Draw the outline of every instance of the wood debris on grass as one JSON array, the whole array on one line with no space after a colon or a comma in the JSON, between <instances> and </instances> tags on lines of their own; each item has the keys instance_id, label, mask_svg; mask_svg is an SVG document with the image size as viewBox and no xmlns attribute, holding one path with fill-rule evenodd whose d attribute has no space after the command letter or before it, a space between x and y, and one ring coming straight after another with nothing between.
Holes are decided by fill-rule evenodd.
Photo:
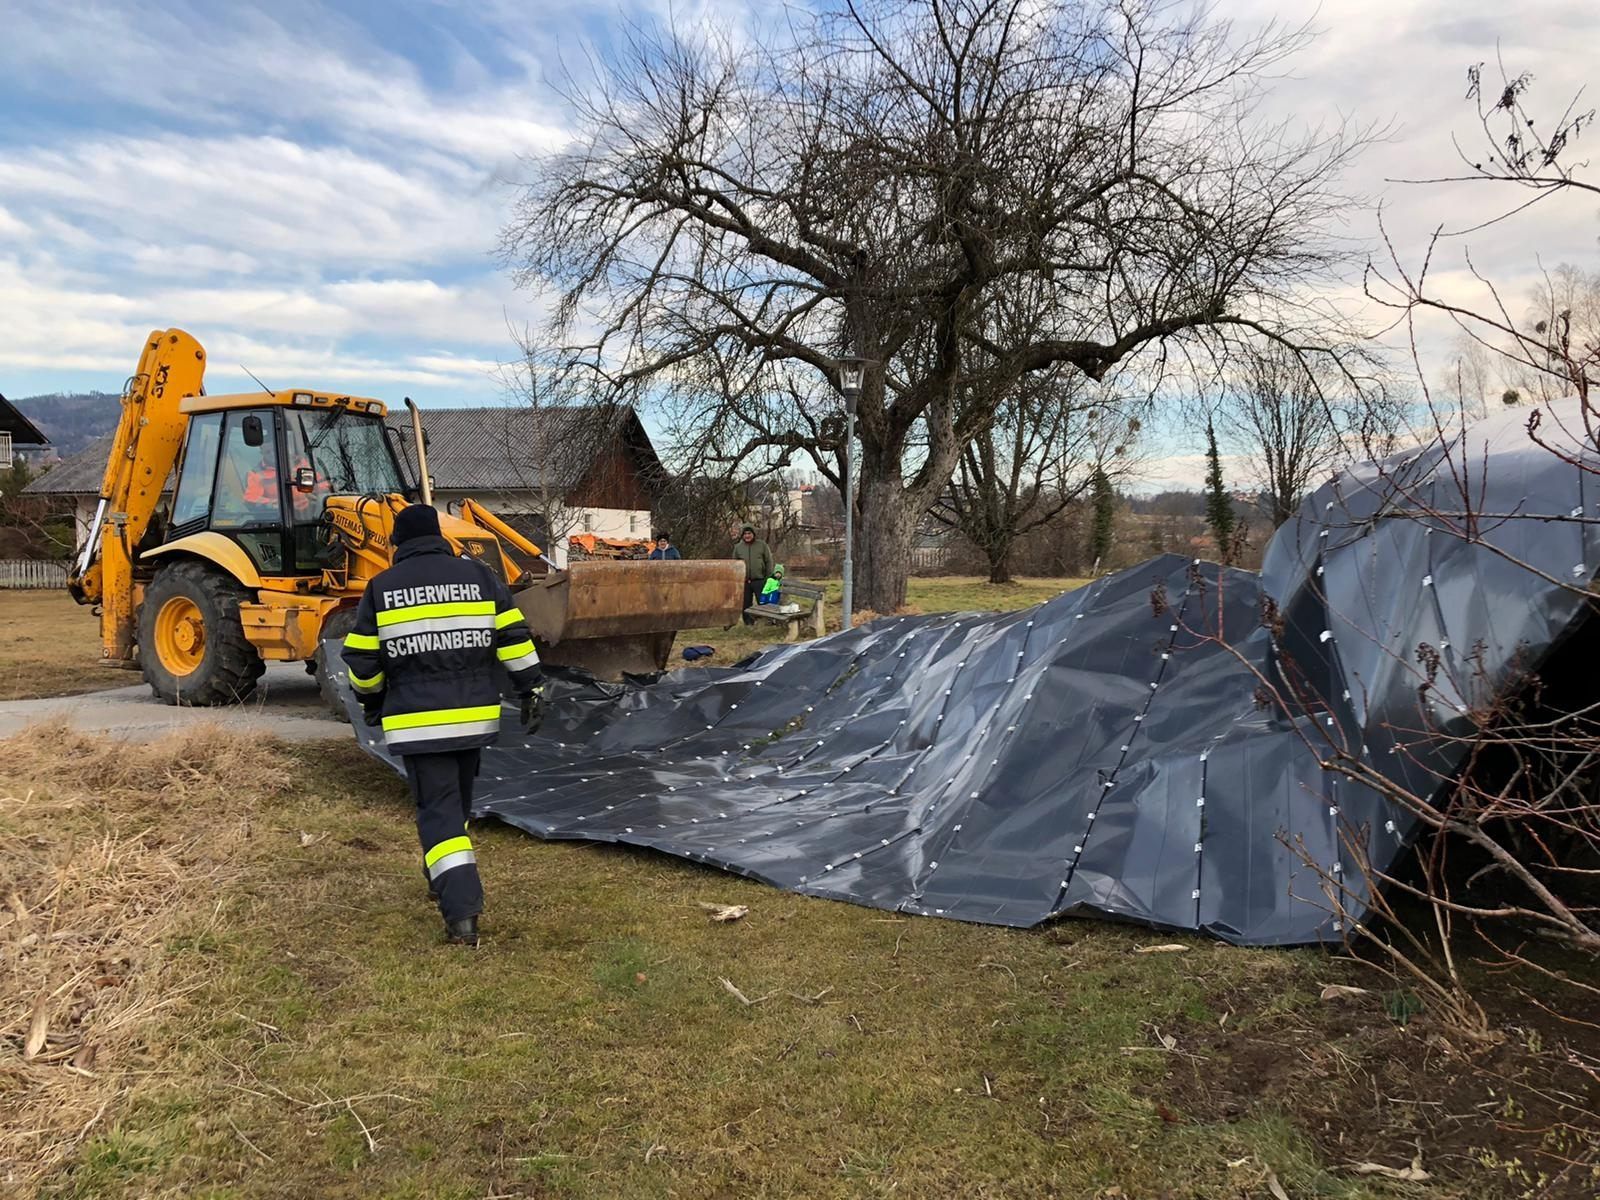
<instances>
[{"instance_id":1,"label":"wood debris on grass","mask_svg":"<svg viewBox=\"0 0 1600 1200\"><path fill-rule=\"evenodd\" d=\"M721 923L736 921L748 915L749 909L746 905L726 905L700 901L697 906L707 912L711 921Z\"/></svg>"},{"instance_id":2,"label":"wood debris on grass","mask_svg":"<svg viewBox=\"0 0 1600 1200\"><path fill-rule=\"evenodd\" d=\"M751 999L731 981L724 977L719 977L719 982L726 991L744 1006L749 1007L761 1004L779 993L771 992L764 995Z\"/></svg>"},{"instance_id":3,"label":"wood debris on grass","mask_svg":"<svg viewBox=\"0 0 1600 1200\"><path fill-rule=\"evenodd\" d=\"M1329 984L1322 988L1318 998L1324 1002L1341 999L1351 999L1363 997L1371 994L1367 989L1347 985Z\"/></svg>"},{"instance_id":4,"label":"wood debris on grass","mask_svg":"<svg viewBox=\"0 0 1600 1200\"><path fill-rule=\"evenodd\" d=\"M1432 1175L1423 1168L1422 1148L1419 1141L1417 1151L1409 1166L1402 1168L1397 1168L1374 1162L1365 1161L1352 1164L1346 1169L1357 1175L1372 1176L1410 1183L1423 1183L1431 1181Z\"/></svg>"},{"instance_id":5,"label":"wood debris on grass","mask_svg":"<svg viewBox=\"0 0 1600 1200\"><path fill-rule=\"evenodd\" d=\"M147 1067L151 1049L143 1040L153 1019L171 1014L202 982L199 956L173 956L171 945L202 936L217 916L216 889L237 874L236 855L248 826L229 817L256 798L287 787L293 774L278 750L256 739L202 727L139 745L41 724L0 743L8 777L0 786L0 836L8 846L9 885L0 917L0 1011L16 1015L0 1029L0 1100L8 1116L0 1125L0 1177L27 1190L61 1165L103 1124L135 1072Z\"/></svg>"}]
</instances>

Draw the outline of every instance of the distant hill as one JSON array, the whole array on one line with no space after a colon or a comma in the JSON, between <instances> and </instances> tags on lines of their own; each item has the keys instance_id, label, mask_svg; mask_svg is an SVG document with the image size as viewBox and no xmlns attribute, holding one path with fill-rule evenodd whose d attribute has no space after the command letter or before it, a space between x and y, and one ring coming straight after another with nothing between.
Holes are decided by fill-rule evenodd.
<instances>
[{"instance_id":1,"label":"distant hill","mask_svg":"<svg viewBox=\"0 0 1600 1200\"><path fill-rule=\"evenodd\" d=\"M49 394L16 399L12 402L49 438L54 451L64 458L70 457L115 428L120 412L120 399L116 394L94 392L85 394Z\"/></svg>"}]
</instances>

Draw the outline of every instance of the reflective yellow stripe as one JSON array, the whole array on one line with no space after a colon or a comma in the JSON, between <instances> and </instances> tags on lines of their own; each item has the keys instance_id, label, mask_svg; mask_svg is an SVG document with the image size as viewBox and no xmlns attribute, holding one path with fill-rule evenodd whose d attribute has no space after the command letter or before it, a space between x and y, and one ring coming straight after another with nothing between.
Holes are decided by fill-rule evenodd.
<instances>
[{"instance_id":1,"label":"reflective yellow stripe","mask_svg":"<svg viewBox=\"0 0 1600 1200\"><path fill-rule=\"evenodd\" d=\"M469 838L465 836L458 836L439 843L428 850L425 855L425 866L430 868L440 859L449 854L472 850L472 845Z\"/></svg>"},{"instance_id":2,"label":"reflective yellow stripe","mask_svg":"<svg viewBox=\"0 0 1600 1200\"><path fill-rule=\"evenodd\" d=\"M510 609L499 613L496 618L495 627L500 629L523 620L523 615L521 611L516 609Z\"/></svg>"},{"instance_id":3,"label":"reflective yellow stripe","mask_svg":"<svg viewBox=\"0 0 1600 1200\"><path fill-rule=\"evenodd\" d=\"M347 635L343 644L346 649L362 651L369 651L378 650L380 643L379 637L374 634L370 635L351 632Z\"/></svg>"},{"instance_id":4,"label":"reflective yellow stripe","mask_svg":"<svg viewBox=\"0 0 1600 1200\"><path fill-rule=\"evenodd\" d=\"M497 705L491 705L408 713L385 717L381 725L385 731L411 729L439 725L499 719L501 708Z\"/></svg>"},{"instance_id":5,"label":"reflective yellow stripe","mask_svg":"<svg viewBox=\"0 0 1600 1200\"><path fill-rule=\"evenodd\" d=\"M526 640L509 646L502 647L497 650L497 657L502 662L529 654L533 654L535 650L532 640Z\"/></svg>"},{"instance_id":6,"label":"reflective yellow stripe","mask_svg":"<svg viewBox=\"0 0 1600 1200\"><path fill-rule=\"evenodd\" d=\"M494 600L427 604L391 609L377 613L377 625L381 628L386 626L415 620L467 616L494 616L496 611Z\"/></svg>"},{"instance_id":7,"label":"reflective yellow stripe","mask_svg":"<svg viewBox=\"0 0 1600 1200\"><path fill-rule=\"evenodd\" d=\"M381 670L371 677L360 677L353 672L349 672L349 682L356 691L376 691L384 684L385 673Z\"/></svg>"}]
</instances>

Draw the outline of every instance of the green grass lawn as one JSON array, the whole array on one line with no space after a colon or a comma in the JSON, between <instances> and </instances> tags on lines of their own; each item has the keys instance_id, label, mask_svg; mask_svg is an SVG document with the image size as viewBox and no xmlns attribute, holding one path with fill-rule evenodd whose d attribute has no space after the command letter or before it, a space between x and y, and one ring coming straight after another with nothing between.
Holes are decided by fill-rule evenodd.
<instances>
[{"instance_id":1,"label":"green grass lawn","mask_svg":"<svg viewBox=\"0 0 1600 1200\"><path fill-rule=\"evenodd\" d=\"M980 577L951 576L947 577L912 577L908 582L906 612L927 613L970 611L1009 611L1037 604L1083 585L1088 580L1057 578L1021 579L1006 585L993 585ZM711 658L697 660L693 665L730 665L757 651L782 641L783 632L780 626L763 623L755 627L735 626L731 629L712 628L679 632L671 666L686 665L678 654L685 645L710 645L717 651ZM830 632L842 628L842 580L836 578L822 581L795 579L799 582L822 582L825 587L825 616ZM810 631L806 624L802 637Z\"/></svg>"}]
</instances>

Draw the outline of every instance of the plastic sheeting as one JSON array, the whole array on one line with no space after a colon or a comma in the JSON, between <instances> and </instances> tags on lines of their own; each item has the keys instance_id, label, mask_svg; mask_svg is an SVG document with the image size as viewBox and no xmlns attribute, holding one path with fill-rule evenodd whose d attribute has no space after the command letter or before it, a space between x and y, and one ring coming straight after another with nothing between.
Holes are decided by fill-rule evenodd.
<instances>
[{"instance_id":1,"label":"plastic sheeting","mask_svg":"<svg viewBox=\"0 0 1600 1200\"><path fill-rule=\"evenodd\" d=\"M1575 404L1547 412L1540 436L1573 461L1531 441L1521 412L1496 417L1447 442L1341 475L1313 495L1273 540L1261 575L1167 555L1021 613L897 618L811 642L777 647L736 668L682 670L647 685L608 685L567 675L554 680L552 713L539 737L524 736L509 709L499 745L485 753L476 809L541 837L616 842L657 849L803 893L911 913L1023 927L1063 914L1095 914L1254 945L1308 943L1340 936L1324 893L1333 879L1361 887L1343 857L1352 832L1365 838L1373 865L1390 867L1413 833L1412 821L1369 788L1322 766L1334 746L1427 796L1455 771L1470 708L1513 684L1588 611L1584 591L1600 562L1600 497L1591 481ZM357 723L364 747L384 758L380 738Z\"/></svg>"}]
</instances>

